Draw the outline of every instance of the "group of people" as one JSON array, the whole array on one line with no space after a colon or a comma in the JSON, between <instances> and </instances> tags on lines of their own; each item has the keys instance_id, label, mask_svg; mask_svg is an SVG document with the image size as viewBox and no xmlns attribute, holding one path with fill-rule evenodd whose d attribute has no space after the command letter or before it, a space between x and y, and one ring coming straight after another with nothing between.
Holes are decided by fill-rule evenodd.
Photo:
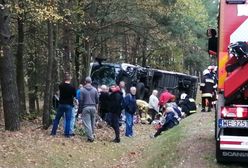
<instances>
[{"instance_id":1,"label":"group of people","mask_svg":"<svg viewBox=\"0 0 248 168\"><path fill-rule=\"evenodd\" d=\"M118 143L120 142L120 124L121 116L125 116L125 121L126 125L125 136L130 137L134 136L133 135L133 118L136 111L136 90L135 86L130 88L130 93L126 93L125 85L125 81L121 81L119 85L120 86L114 85L113 85L108 88L108 86L104 85L102 85L99 91L99 113L100 117L108 123L108 125L112 126L115 132L115 139L112 141Z\"/></svg>"},{"instance_id":2,"label":"group of people","mask_svg":"<svg viewBox=\"0 0 248 168\"><path fill-rule=\"evenodd\" d=\"M86 77L84 85L80 85L77 91L71 84L71 78L70 74L66 73L63 82L59 86L59 96L58 94L54 96L54 108L56 108L56 115L53 121L53 125L51 135L55 136L56 134L60 119L64 116L64 136L69 138L74 135L75 116L81 115L82 121L87 137L87 142L93 142L95 138L94 130L95 130L96 115L98 115L98 110L101 118L107 121L110 126L114 129L115 133L115 137L113 142L120 143L120 135L119 122L121 114L124 113L126 117L126 127L125 136L129 137L133 137L133 116L136 111L136 100L135 96L136 92L136 87L130 87L130 93L127 94L125 90L125 84L122 80L119 86L115 85L108 87L104 85L101 88L100 92L92 85L92 81L90 77Z\"/></svg>"},{"instance_id":3,"label":"group of people","mask_svg":"<svg viewBox=\"0 0 248 168\"><path fill-rule=\"evenodd\" d=\"M212 109L215 104L216 99L216 92L218 80L217 73L217 66L209 66L208 68L203 71L203 74L202 79L200 85L200 89L202 93L201 98L202 96L202 112L211 112Z\"/></svg>"},{"instance_id":4,"label":"group of people","mask_svg":"<svg viewBox=\"0 0 248 168\"><path fill-rule=\"evenodd\" d=\"M176 101L176 96L171 93L165 88L163 92L160 94L159 98L157 97L158 93L157 89L153 91L152 94L149 99L149 114L150 114L152 118L151 122L155 125L156 130L157 130L155 134L151 135L151 138L154 138L160 135L162 132L167 130L177 125L178 125L180 120L187 115L191 114L192 111L196 111L196 105L194 101L191 101L192 97L191 99L186 93L182 93L180 99L177 104Z\"/></svg>"},{"instance_id":5,"label":"group of people","mask_svg":"<svg viewBox=\"0 0 248 168\"><path fill-rule=\"evenodd\" d=\"M56 114L53 124L51 135L56 135L56 134L60 119L64 116L64 133L65 137L70 137L74 135L75 118L80 114L88 142L93 142L95 139L95 135L96 115L99 115L102 120L104 120L114 129L115 135L113 142L120 143L120 121L125 120L125 136L130 137L134 136L133 130L134 116L137 110L136 96L136 87L131 87L129 91L126 90L124 81L122 81L117 85L107 86L103 85L98 89L92 86L92 81L90 77L86 77L84 85L82 83L77 90L71 85L71 75L66 72L64 80L59 86L59 95L55 96ZM177 105L175 96L166 89L158 96L158 91L154 89L149 99L148 108L149 108L148 113L151 117L149 121L150 124L155 123L157 120L160 126L157 130L153 137L157 137L162 132L178 124L184 113L189 114L189 111L197 107L189 106L188 100L188 96L185 94L183 98L179 101L179 105Z\"/></svg>"}]
</instances>

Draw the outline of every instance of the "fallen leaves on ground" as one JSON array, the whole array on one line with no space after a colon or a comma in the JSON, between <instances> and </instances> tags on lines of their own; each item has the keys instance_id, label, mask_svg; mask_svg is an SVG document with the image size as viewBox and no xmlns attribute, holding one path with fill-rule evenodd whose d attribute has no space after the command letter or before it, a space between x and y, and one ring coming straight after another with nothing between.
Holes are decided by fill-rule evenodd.
<instances>
[{"instance_id":1,"label":"fallen leaves on ground","mask_svg":"<svg viewBox=\"0 0 248 168\"><path fill-rule=\"evenodd\" d=\"M69 139L63 137L63 128L59 128L56 137L50 136L51 127L49 130L42 130L41 121L29 122L26 121L22 123L22 129L18 132L12 132L0 130L0 160L1 166L5 168L12 167L22 168L23 167L91 167L110 167L117 168L135 167L136 162L142 154L142 150L150 144L149 134L155 130L149 125L136 124L134 128L135 136L131 138L124 137L124 128L121 126L121 143L117 144L110 141L114 138L114 132L111 127L105 126L100 129L96 129L96 141L93 143L86 142L86 137L81 135L77 135Z\"/></svg>"}]
</instances>

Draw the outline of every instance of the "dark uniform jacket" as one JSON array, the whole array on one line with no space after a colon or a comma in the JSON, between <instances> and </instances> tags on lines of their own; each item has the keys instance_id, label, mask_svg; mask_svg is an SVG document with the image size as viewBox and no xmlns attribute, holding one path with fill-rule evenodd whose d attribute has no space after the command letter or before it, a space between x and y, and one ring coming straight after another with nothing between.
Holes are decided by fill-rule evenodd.
<instances>
[{"instance_id":1,"label":"dark uniform jacket","mask_svg":"<svg viewBox=\"0 0 248 168\"><path fill-rule=\"evenodd\" d=\"M207 74L203 76L202 81L200 85L200 89L202 92L202 97L212 97L213 91L214 93L214 88L218 87L217 86L215 83L215 81Z\"/></svg>"},{"instance_id":2,"label":"dark uniform jacket","mask_svg":"<svg viewBox=\"0 0 248 168\"><path fill-rule=\"evenodd\" d=\"M120 115L122 110L123 97L121 92L118 90L116 91L115 91L110 94L109 101L109 109L110 113L112 113Z\"/></svg>"}]
</instances>

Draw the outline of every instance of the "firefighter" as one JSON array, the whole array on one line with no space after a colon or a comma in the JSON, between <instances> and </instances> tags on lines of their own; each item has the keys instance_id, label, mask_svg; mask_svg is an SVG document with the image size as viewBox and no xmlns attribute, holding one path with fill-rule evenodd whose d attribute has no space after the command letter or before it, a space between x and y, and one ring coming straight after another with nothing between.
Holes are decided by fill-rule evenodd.
<instances>
[{"instance_id":1,"label":"firefighter","mask_svg":"<svg viewBox=\"0 0 248 168\"><path fill-rule=\"evenodd\" d=\"M182 111L183 112L187 115L189 115L196 112L197 108L196 104L194 99L189 97L186 93L182 93L180 97L179 103L179 107L181 107Z\"/></svg>"},{"instance_id":2,"label":"firefighter","mask_svg":"<svg viewBox=\"0 0 248 168\"><path fill-rule=\"evenodd\" d=\"M216 72L217 70L217 66L208 66L209 74L209 75L214 81L216 85L217 83L217 76Z\"/></svg>"},{"instance_id":3,"label":"firefighter","mask_svg":"<svg viewBox=\"0 0 248 168\"><path fill-rule=\"evenodd\" d=\"M201 84L200 85L200 89L202 92L202 110L200 111L205 112L205 107L208 107L207 111L210 112L211 112L212 104L212 99L214 91L215 82L214 81L212 77L211 79L210 73L208 69L207 69L203 71L203 75Z\"/></svg>"},{"instance_id":4,"label":"firefighter","mask_svg":"<svg viewBox=\"0 0 248 168\"><path fill-rule=\"evenodd\" d=\"M216 108L217 94L217 86L218 82L217 71L217 66L209 66L208 69L210 72L210 76L214 81L214 90L212 96L213 94L212 99L212 104L214 107L215 108Z\"/></svg>"}]
</instances>

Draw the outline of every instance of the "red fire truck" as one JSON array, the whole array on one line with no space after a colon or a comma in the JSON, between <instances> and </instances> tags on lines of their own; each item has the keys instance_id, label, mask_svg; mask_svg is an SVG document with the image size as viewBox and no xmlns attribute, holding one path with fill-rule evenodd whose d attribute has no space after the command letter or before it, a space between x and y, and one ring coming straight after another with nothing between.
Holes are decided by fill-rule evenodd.
<instances>
[{"instance_id":1,"label":"red fire truck","mask_svg":"<svg viewBox=\"0 0 248 168\"><path fill-rule=\"evenodd\" d=\"M248 161L248 44L247 46L248 38L248 0L220 0L219 7L219 17L218 28L219 32L218 47L218 75L219 79L218 84L218 100L215 121L216 151L216 158L218 162L235 161Z\"/></svg>"}]
</instances>

